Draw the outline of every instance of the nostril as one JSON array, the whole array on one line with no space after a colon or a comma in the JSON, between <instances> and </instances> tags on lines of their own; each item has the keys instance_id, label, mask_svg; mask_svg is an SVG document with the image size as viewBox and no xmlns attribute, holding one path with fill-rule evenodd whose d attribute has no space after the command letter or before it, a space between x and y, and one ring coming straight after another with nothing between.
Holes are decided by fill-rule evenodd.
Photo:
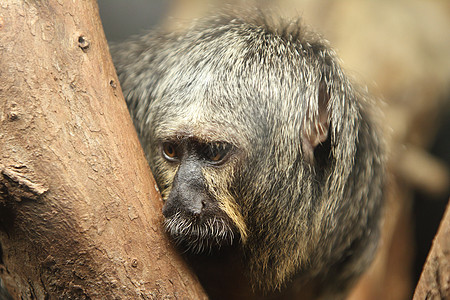
<instances>
[{"instance_id":1,"label":"nostril","mask_svg":"<svg viewBox=\"0 0 450 300\"><path fill-rule=\"evenodd\" d=\"M191 205L188 210L192 213L193 216L199 216L202 212L204 207L205 202L203 200L199 202L196 203L198 204L192 203L192 207Z\"/></svg>"}]
</instances>

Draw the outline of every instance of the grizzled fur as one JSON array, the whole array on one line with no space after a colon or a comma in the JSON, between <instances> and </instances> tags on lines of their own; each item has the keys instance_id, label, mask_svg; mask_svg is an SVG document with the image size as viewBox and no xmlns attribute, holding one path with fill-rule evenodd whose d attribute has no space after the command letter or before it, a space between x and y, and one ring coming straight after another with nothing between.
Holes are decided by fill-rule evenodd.
<instances>
[{"instance_id":1,"label":"grizzled fur","mask_svg":"<svg viewBox=\"0 0 450 300\"><path fill-rule=\"evenodd\" d=\"M373 122L367 97L349 81L327 43L298 23L280 24L261 17L220 16L199 22L184 33L168 34L153 32L132 38L128 41L112 47L112 53L125 97L145 152L164 199L169 196L177 168L169 165L161 156L160 143L166 139L191 137L203 141L219 141L231 144L236 150L231 159L222 166L201 169L204 178L226 217L219 218L220 224L200 226L177 216L167 221L168 228L173 237L182 241L184 233L215 231L219 235L226 235L213 243L198 238L187 246L198 252L220 246L220 240L238 241L245 273L255 291L270 291L282 289L294 279L300 282L316 279L324 293L341 292L363 272L372 260L379 236L379 220L381 208L383 168L381 142Z\"/></svg>"}]
</instances>

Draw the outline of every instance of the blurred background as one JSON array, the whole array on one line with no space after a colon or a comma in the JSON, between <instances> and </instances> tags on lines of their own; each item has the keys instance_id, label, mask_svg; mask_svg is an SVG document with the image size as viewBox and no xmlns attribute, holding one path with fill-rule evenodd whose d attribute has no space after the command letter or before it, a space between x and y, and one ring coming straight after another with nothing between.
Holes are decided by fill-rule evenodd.
<instances>
[{"instance_id":1,"label":"blurred background","mask_svg":"<svg viewBox=\"0 0 450 300\"><path fill-rule=\"evenodd\" d=\"M433 239L448 201L450 193L450 0L343 0L339 1L323 0L277 0L255 1L234 0L225 3L230 6L248 5L270 10L271 14L289 18L301 17L304 24L308 24L326 38L336 50L346 71L367 87L372 94L379 98L379 106L384 115L382 120L389 153L386 193L387 208L383 229L383 240L374 264L351 294L350 299L407 299L411 298ZM217 0L98 0L102 21L108 40L118 42L131 35L159 26L169 31L183 29L194 19L211 13L226 2Z\"/></svg>"}]
</instances>

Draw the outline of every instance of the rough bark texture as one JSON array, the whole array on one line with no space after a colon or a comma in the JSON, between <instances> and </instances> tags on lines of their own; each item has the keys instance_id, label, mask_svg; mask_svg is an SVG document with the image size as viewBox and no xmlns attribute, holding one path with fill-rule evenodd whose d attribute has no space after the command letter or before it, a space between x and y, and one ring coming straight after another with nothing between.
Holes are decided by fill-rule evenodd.
<instances>
[{"instance_id":1,"label":"rough bark texture","mask_svg":"<svg viewBox=\"0 0 450 300\"><path fill-rule=\"evenodd\" d=\"M161 210L162 204L132 125L109 54L98 13L96 0L76 1L49 0L43 1L19 1L7 0L0 3L0 239L1 246L0 275L15 299L201 299L205 297L200 286L166 239L163 232Z\"/></svg>"},{"instance_id":2,"label":"rough bark texture","mask_svg":"<svg viewBox=\"0 0 450 300\"><path fill-rule=\"evenodd\" d=\"M436 235L419 281L414 296L413 300L432 299L450 299L450 203L447 206L446 212L441 222L440 227Z\"/></svg>"}]
</instances>

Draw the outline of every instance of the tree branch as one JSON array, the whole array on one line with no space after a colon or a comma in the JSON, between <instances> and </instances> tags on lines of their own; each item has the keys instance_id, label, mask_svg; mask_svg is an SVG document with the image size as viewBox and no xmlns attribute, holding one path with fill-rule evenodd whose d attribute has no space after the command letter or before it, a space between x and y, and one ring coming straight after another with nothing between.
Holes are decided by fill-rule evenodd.
<instances>
[{"instance_id":1,"label":"tree branch","mask_svg":"<svg viewBox=\"0 0 450 300\"><path fill-rule=\"evenodd\" d=\"M167 240L163 232L161 210L162 204L130 119L111 60L98 13L96 0L78 1L6 1L0 5L0 240L1 246L0 275L15 298L52 299L57 298L148 299L172 297L186 299L206 298L201 287Z\"/></svg>"},{"instance_id":2,"label":"tree branch","mask_svg":"<svg viewBox=\"0 0 450 300\"><path fill-rule=\"evenodd\" d=\"M414 300L429 299L450 299L450 201L449 203L437 233L434 239L433 244L429 253L413 297Z\"/></svg>"}]
</instances>

